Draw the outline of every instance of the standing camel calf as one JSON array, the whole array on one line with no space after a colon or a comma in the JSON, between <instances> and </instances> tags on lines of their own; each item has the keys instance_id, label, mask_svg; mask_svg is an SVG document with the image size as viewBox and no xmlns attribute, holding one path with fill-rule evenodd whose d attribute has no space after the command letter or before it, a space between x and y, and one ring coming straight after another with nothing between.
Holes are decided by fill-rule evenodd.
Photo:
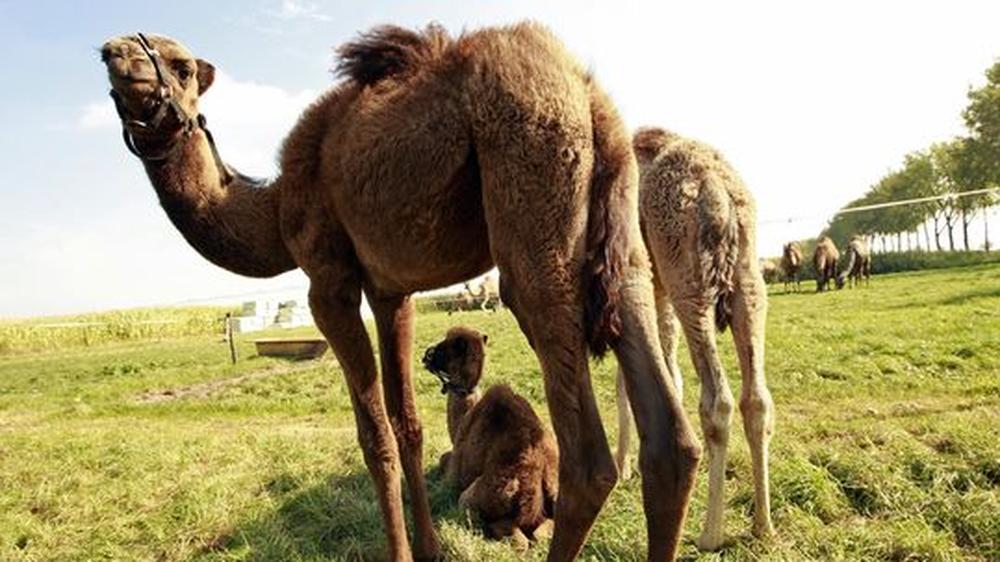
<instances>
[{"instance_id":1,"label":"standing camel calf","mask_svg":"<svg viewBox=\"0 0 1000 562\"><path fill-rule=\"evenodd\" d=\"M845 286L845 276L851 287L858 285L864 276L866 286L870 283L871 263L871 256L868 244L862 236L854 235L850 241L847 250L848 262L846 268L836 277L836 285L839 290Z\"/></svg>"},{"instance_id":2,"label":"standing camel calf","mask_svg":"<svg viewBox=\"0 0 1000 562\"><path fill-rule=\"evenodd\" d=\"M784 289L787 294L790 286L794 286L797 293L800 288L800 271L803 261L803 254L800 245L795 241L784 244L781 262L781 268L784 278Z\"/></svg>"},{"instance_id":3,"label":"standing camel calf","mask_svg":"<svg viewBox=\"0 0 1000 562\"><path fill-rule=\"evenodd\" d=\"M560 450L559 495L549 561L569 561L578 555L618 476L590 380L588 355L614 351L627 376L640 434L648 560L670 560L676 553L701 451L668 376L657 340L652 284L636 208L637 173L628 133L608 96L551 32L539 25L521 24L466 32L454 39L436 25L419 32L392 26L378 27L338 49L340 82L308 107L283 143L276 176L255 181L224 163L198 107L214 80L215 68L170 37L129 34L109 40L100 48L128 149L140 159L164 210L189 244L211 262L237 274L268 278L300 267L309 278L309 307L343 370L354 411L358 440L377 495L391 562L439 558L442 551L431 517L422 464L422 431L412 383L413 293L453 285L498 268L502 281L500 291L541 364L549 409ZM360 312L364 293L374 313L381 369ZM401 481L409 488L413 541L408 538Z\"/></svg>"},{"instance_id":4,"label":"standing camel calf","mask_svg":"<svg viewBox=\"0 0 1000 562\"><path fill-rule=\"evenodd\" d=\"M814 252L813 260L817 278L817 292L821 292L828 289L830 282L834 280L837 274L837 265L839 258L839 253L833 241L829 237L823 236L818 242Z\"/></svg>"},{"instance_id":5,"label":"standing camel calf","mask_svg":"<svg viewBox=\"0 0 1000 562\"><path fill-rule=\"evenodd\" d=\"M751 194L723 157L712 148L661 129L650 128L637 131L632 141L640 169L640 221L654 267L654 286L661 342L667 368L680 395L683 383L677 360L678 320L684 331L701 384L700 417L708 452L709 470L708 506L698 546L706 550L718 549L723 543L724 482L730 419L734 401L717 351L715 331L731 326L742 373L741 411L751 452L754 487L754 533L760 537L773 532L770 514L768 474L768 445L773 429L773 402L765 382L764 362L767 297L755 250L755 207ZM631 415L625 393L639 392L618 372L619 443L616 459L623 473L627 473Z\"/></svg>"},{"instance_id":6,"label":"standing camel calf","mask_svg":"<svg viewBox=\"0 0 1000 562\"><path fill-rule=\"evenodd\" d=\"M482 376L487 336L469 328L457 327L448 331L445 339L427 350L423 360L424 366L443 382L442 392L447 394L447 427L454 449L442 457L441 462L446 479L462 491L459 503L477 514L490 538L513 537L517 544L526 544L528 539L549 531L558 492L558 450L554 440L527 401L505 385L491 386L480 400L478 384Z\"/></svg>"}]
</instances>

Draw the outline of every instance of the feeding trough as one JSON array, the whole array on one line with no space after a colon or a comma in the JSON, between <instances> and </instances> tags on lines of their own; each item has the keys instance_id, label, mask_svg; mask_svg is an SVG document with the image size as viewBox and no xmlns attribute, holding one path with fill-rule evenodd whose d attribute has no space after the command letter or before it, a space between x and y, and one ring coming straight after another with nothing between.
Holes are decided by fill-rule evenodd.
<instances>
[{"instance_id":1,"label":"feeding trough","mask_svg":"<svg viewBox=\"0 0 1000 562\"><path fill-rule=\"evenodd\" d=\"M279 357L294 359L314 359L323 355L329 346L324 338L262 338L253 340L258 354L262 356Z\"/></svg>"}]
</instances>

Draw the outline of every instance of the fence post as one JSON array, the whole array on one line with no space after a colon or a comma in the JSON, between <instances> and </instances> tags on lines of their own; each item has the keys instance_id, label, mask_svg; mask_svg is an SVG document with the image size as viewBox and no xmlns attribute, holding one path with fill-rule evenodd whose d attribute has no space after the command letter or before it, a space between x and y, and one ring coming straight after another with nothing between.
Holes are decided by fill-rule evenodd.
<instances>
[{"instance_id":1,"label":"fence post","mask_svg":"<svg viewBox=\"0 0 1000 562\"><path fill-rule=\"evenodd\" d=\"M232 364L236 364L238 358L234 340L234 336L232 324L232 313L227 312L225 318L225 335L229 347L231 360Z\"/></svg>"}]
</instances>

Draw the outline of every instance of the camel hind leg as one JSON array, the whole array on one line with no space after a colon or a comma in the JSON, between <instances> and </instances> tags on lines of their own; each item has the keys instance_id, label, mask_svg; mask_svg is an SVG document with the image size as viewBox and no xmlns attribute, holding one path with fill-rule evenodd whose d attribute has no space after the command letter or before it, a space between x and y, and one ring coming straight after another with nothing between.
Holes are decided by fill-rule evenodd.
<instances>
[{"instance_id":1,"label":"camel hind leg","mask_svg":"<svg viewBox=\"0 0 1000 562\"><path fill-rule=\"evenodd\" d=\"M765 339L765 328L767 305L766 290L758 273L745 270L738 273L740 277L734 293L732 331L742 374L742 389L740 403L744 429L750 449L753 475L754 497L753 531L756 536L766 536L773 533L770 511L768 451L774 423L774 407L771 395L767 387L764 369Z\"/></svg>"},{"instance_id":2,"label":"camel hind leg","mask_svg":"<svg viewBox=\"0 0 1000 562\"><path fill-rule=\"evenodd\" d=\"M704 550L715 550L721 547L724 539L725 471L731 415L734 403L717 348L714 313L714 294L702 293L698 284L692 282L694 293L680 295L676 303L677 311L684 329L693 364L699 376L701 391L699 406L700 419L706 446L708 451L709 475L707 508L698 546Z\"/></svg>"},{"instance_id":3,"label":"camel hind leg","mask_svg":"<svg viewBox=\"0 0 1000 562\"><path fill-rule=\"evenodd\" d=\"M562 136L555 128L539 128L538 136L526 134L505 147L504 139L488 138L483 144L501 144L503 155L479 149L485 213L489 229L491 249L501 276L504 301L512 311L541 363L548 406L559 447L559 484L554 533L548 554L550 561L571 560L577 556L599 512L618 477L592 390L583 323L582 260L585 238L586 201L590 162L583 144Z\"/></svg>"},{"instance_id":4,"label":"camel hind leg","mask_svg":"<svg viewBox=\"0 0 1000 562\"><path fill-rule=\"evenodd\" d=\"M683 380L677 357L680 326L675 312L668 296L659 284L655 283L655 298L657 313L657 321L661 347L669 374L679 398L683 401ZM625 387L625 377L620 365L616 377L616 405L618 421L618 440L615 458L622 481L630 479L632 473L629 455L632 425L632 414Z\"/></svg>"}]
</instances>

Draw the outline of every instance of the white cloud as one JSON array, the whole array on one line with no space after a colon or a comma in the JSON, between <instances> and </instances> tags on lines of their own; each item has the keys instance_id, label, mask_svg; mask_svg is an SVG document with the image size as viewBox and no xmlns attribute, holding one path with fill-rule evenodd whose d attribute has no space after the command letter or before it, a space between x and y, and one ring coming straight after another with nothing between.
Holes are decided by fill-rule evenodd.
<instances>
[{"instance_id":1,"label":"white cloud","mask_svg":"<svg viewBox=\"0 0 1000 562\"><path fill-rule=\"evenodd\" d=\"M224 73L217 73L213 87L202 97L201 108L216 139L221 154L227 162L245 173L253 175L272 175L275 171L275 156L280 144L305 108L318 97L319 92L308 90L291 92L275 86L251 82L243 82L236 80Z\"/></svg>"},{"instance_id":2,"label":"white cloud","mask_svg":"<svg viewBox=\"0 0 1000 562\"><path fill-rule=\"evenodd\" d=\"M266 9L265 13L270 16L285 20L304 19L326 22L332 19L329 15L321 12L316 4L311 2L304 2L297 0L283 0L279 9Z\"/></svg>"},{"instance_id":3,"label":"white cloud","mask_svg":"<svg viewBox=\"0 0 1000 562\"><path fill-rule=\"evenodd\" d=\"M108 100L101 102L93 102L86 105L83 109L80 116L77 121L77 125L83 129L96 129L111 128L117 126L119 121L116 115L112 101Z\"/></svg>"}]
</instances>

